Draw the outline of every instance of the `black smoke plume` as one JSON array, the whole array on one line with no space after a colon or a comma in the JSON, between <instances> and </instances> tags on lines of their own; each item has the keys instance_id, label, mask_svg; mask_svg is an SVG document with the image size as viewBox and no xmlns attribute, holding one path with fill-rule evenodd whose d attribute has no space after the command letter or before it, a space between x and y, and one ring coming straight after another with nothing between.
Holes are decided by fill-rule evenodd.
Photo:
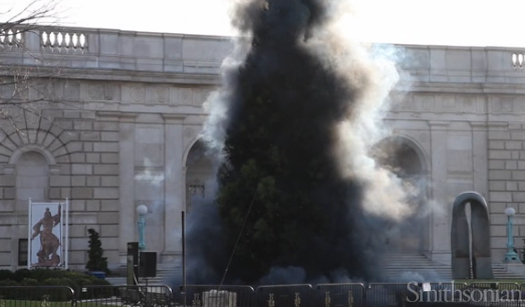
<instances>
[{"instance_id":1,"label":"black smoke plume","mask_svg":"<svg viewBox=\"0 0 525 307\"><path fill-rule=\"evenodd\" d=\"M237 7L233 23L250 43L240 46L241 54L225 62L224 86L208 99L210 116L204 130L204 139L219 163L219 203L222 188L242 177L245 168L253 168L260 177L238 183L247 189L253 184L252 193L227 200L228 208L218 207L214 202L197 205L189 215L188 250L188 283L241 283L260 284L314 282L339 282L353 280L382 280L378 266L379 256L388 245L387 233L407 211L404 205L404 194L389 172L378 168L368 156L367 150L380 133L375 124L383 109L383 101L391 85L385 76L376 72L382 66L369 64L372 60L360 50L355 50L338 41L330 25L336 14L335 1L315 0L255 0L241 2ZM259 217L270 215L271 209L260 198L263 190L269 186L279 195L271 195L280 202L279 218L265 220L263 225L281 236L296 235L286 246L278 245L282 237L276 236L275 244L250 239L261 222ZM241 218L247 217L238 253L245 256L251 252L258 259L267 260L264 267L254 267L254 261L231 254L237 240L226 239L241 233L240 223L228 220L234 210ZM294 225L292 232L287 225ZM388 83L385 90L382 83Z\"/></svg>"}]
</instances>

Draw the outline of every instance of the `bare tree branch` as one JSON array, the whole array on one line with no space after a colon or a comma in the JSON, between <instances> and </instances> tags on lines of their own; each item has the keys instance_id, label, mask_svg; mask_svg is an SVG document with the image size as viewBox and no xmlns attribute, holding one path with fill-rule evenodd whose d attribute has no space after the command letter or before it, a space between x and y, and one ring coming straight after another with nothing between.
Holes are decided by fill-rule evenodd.
<instances>
[{"instance_id":1,"label":"bare tree branch","mask_svg":"<svg viewBox=\"0 0 525 307\"><path fill-rule=\"evenodd\" d=\"M41 67L37 64L41 62L41 55L34 54L24 46L24 37L30 33L40 36L42 29L56 30L56 28L48 28L57 24L58 5L60 0L33 0L16 12L12 9L0 13L0 53L4 52L7 57L0 56L0 119L7 121L12 125L11 129L30 140L28 135L24 135L23 129L29 129L30 123L28 113L40 119L48 120L52 125L56 125L56 120L50 116L44 116L42 110L42 104L47 106L51 103L71 108L78 109L78 104L68 102L53 90L56 83L66 79L61 68ZM19 57L21 54L34 60L34 64L26 65L19 63L13 65L10 56ZM17 108L21 112L14 112Z\"/></svg>"}]
</instances>

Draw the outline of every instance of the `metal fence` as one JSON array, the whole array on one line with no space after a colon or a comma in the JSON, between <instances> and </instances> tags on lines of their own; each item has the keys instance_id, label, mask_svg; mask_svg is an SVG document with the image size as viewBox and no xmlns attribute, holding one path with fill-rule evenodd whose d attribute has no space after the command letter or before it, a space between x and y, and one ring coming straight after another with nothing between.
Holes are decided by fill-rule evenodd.
<instances>
[{"instance_id":1,"label":"metal fence","mask_svg":"<svg viewBox=\"0 0 525 307\"><path fill-rule=\"evenodd\" d=\"M169 306L173 305L173 292L171 288L165 285L149 285L147 286L87 286L81 287L77 293L76 302L77 306L82 305L86 305L90 307L117 306L125 305L128 306Z\"/></svg>"},{"instance_id":2,"label":"metal fence","mask_svg":"<svg viewBox=\"0 0 525 307\"><path fill-rule=\"evenodd\" d=\"M432 306L482 306L525 307L525 284L509 283L372 283L365 285L360 283L320 284L314 287L308 284L261 286L255 289L249 286L187 285L184 293L180 287L174 291L167 285L131 286L83 286L76 288L64 286L12 286L0 287L0 307L103 307L107 306L174 307L345 307L371 307L394 306L406 307L415 306L419 307Z\"/></svg>"},{"instance_id":3,"label":"metal fence","mask_svg":"<svg viewBox=\"0 0 525 307\"><path fill-rule=\"evenodd\" d=\"M185 290L186 306L197 307L214 307L218 306L225 307L252 307L254 298L255 291L251 286L217 285L187 285ZM176 295L176 303L180 305L184 305L184 298L181 293Z\"/></svg>"},{"instance_id":4,"label":"metal fence","mask_svg":"<svg viewBox=\"0 0 525 307\"><path fill-rule=\"evenodd\" d=\"M366 292L364 284L320 284L315 287L316 298L315 296L315 306L324 307L340 307L353 306L357 307L366 306Z\"/></svg>"},{"instance_id":5,"label":"metal fence","mask_svg":"<svg viewBox=\"0 0 525 307\"><path fill-rule=\"evenodd\" d=\"M298 285L275 286L261 286L256 289L256 307L313 307L314 295L312 286L308 284L296 284Z\"/></svg>"},{"instance_id":6,"label":"metal fence","mask_svg":"<svg viewBox=\"0 0 525 307\"><path fill-rule=\"evenodd\" d=\"M0 306L3 307L50 307L52 302L61 306L67 306L75 303L75 291L71 288L67 286L40 286L36 287L30 286L4 286L0 288Z\"/></svg>"}]
</instances>

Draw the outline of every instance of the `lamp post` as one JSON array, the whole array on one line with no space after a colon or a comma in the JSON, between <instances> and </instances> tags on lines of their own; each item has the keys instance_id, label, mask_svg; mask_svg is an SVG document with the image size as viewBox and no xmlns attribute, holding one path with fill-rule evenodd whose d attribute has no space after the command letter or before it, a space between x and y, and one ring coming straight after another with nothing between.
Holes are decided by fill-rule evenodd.
<instances>
[{"instance_id":1,"label":"lamp post","mask_svg":"<svg viewBox=\"0 0 525 307\"><path fill-rule=\"evenodd\" d=\"M144 234L145 230L145 215L147 214L148 210L148 209L145 205L141 204L136 209L137 212L139 217L137 223L138 227L139 241L138 246L140 251L143 251L145 248L145 238Z\"/></svg>"},{"instance_id":2,"label":"lamp post","mask_svg":"<svg viewBox=\"0 0 525 307\"><path fill-rule=\"evenodd\" d=\"M520 262L518 254L514 251L513 227L513 217L515 213L515 210L511 207L505 209L505 214L508 218L507 229L507 253L506 253L504 261L507 262Z\"/></svg>"}]
</instances>

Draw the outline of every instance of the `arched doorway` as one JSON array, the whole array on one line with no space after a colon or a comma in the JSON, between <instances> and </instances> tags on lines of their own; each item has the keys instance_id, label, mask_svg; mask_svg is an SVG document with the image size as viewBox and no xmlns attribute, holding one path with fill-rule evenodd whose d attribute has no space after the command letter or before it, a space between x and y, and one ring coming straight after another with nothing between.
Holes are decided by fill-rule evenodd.
<instances>
[{"instance_id":1,"label":"arched doorway","mask_svg":"<svg viewBox=\"0 0 525 307\"><path fill-rule=\"evenodd\" d=\"M48 162L44 156L40 153L35 151L31 151L21 154L16 163L16 194L17 208L27 209L29 198L36 202L49 200L48 190L49 192L49 167Z\"/></svg>"},{"instance_id":2,"label":"arched doorway","mask_svg":"<svg viewBox=\"0 0 525 307\"><path fill-rule=\"evenodd\" d=\"M426 202L427 198L427 173L425 165L421 156L416 150L417 146L407 139L400 137L396 137L383 140L373 148L373 155L379 165L384 168L388 169L403 181L403 186L407 189L411 206L415 208L414 214L393 230L389 237L389 243L387 249L393 252L414 253L412 252L423 253L429 250L429 209Z\"/></svg>"},{"instance_id":3,"label":"arched doorway","mask_svg":"<svg viewBox=\"0 0 525 307\"><path fill-rule=\"evenodd\" d=\"M190 149L186 162L186 211L190 213L192 204L200 200L204 200L205 198L210 196L211 183L214 178L214 170L212 161L206 154L206 146L203 141L197 140Z\"/></svg>"}]
</instances>

